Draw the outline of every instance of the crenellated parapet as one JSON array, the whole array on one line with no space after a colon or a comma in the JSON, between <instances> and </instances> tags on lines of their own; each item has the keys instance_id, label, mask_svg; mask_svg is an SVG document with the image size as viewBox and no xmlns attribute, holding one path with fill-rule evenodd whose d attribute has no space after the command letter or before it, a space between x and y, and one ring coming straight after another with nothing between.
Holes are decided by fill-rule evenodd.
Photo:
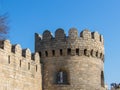
<instances>
[{"instance_id":1,"label":"crenellated parapet","mask_svg":"<svg viewBox=\"0 0 120 90\"><path fill-rule=\"evenodd\" d=\"M3 40L5 41L0 41L0 55L3 55L2 59L0 59L0 63L1 61L2 65L6 65L10 66L11 69L15 68L16 70L20 70L20 71L22 70L28 72L29 72L32 77L35 77L36 73L34 72L39 72L39 73L41 72L40 59L39 55L36 51L36 53L31 53L30 49L26 48L28 49L22 49L20 45L18 44L12 45L9 40Z\"/></svg>"},{"instance_id":2,"label":"crenellated parapet","mask_svg":"<svg viewBox=\"0 0 120 90\"><path fill-rule=\"evenodd\" d=\"M104 40L102 35L101 35L97 32L90 32L90 31L86 29L79 33L78 34L78 30L75 28L71 28L68 33L68 35L67 37L63 29L61 28L60 28L55 31L55 36L54 38L49 30L44 31L42 35L36 34L35 35L35 51L39 53L41 57L50 57L61 56L65 56L69 55L73 56L77 55L80 56L84 55L90 57L90 56L93 57L99 58L103 60L104 60Z\"/></svg>"},{"instance_id":3,"label":"crenellated parapet","mask_svg":"<svg viewBox=\"0 0 120 90\"><path fill-rule=\"evenodd\" d=\"M16 45L12 45L11 52L12 52L20 56L21 56L22 50L21 46L18 44L14 44Z\"/></svg>"},{"instance_id":4,"label":"crenellated parapet","mask_svg":"<svg viewBox=\"0 0 120 90\"><path fill-rule=\"evenodd\" d=\"M58 40L65 39L66 35L65 37L65 33L63 29L62 28L58 28L55 33L55 39Z\"/></svg>"},{"instance_id":5,"label":"crenellated parapet","mask_svg":"<svg viewBox=\"0 0 120 90\"><path fill-rule=\"evenodd\" d=\"M35 61L35 59L40 60L39 54L37 57L33 56L37 54L35 53L31 53L30 49L26 48L28 49L22 49L20 45L18 44L12 45L9 40L2 40L4 41L0 41L0 49L3 50L7 53L11 53L15 54L20 55L20 56L25 58L28 59ZM33 60L33 58L34 58L34 59Z\"/></svg>"}]
</instances>

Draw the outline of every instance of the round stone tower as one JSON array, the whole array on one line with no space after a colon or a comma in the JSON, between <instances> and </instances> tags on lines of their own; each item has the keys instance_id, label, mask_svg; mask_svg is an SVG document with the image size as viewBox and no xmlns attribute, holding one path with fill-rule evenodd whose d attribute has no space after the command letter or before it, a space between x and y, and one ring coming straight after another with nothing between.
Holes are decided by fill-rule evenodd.
<instances>
[{"instance_id":1,"label":"round stone tower","mask_svg":"<svg viewBox=\"0 0 120 90\"><path fill-rule=\"evenodd\" d=\"M68 36L66 36L63 29L59 28L60 29L57 29L55 33L55 37L52 36L51 32L47 30L43 32L43 34L41 37L40 35L36 33L35 36L35 50L37 53L38 51L41 58L42 68L42 70L43 90L105 90L104 86L104 47L103 36L99 34L97 33L99 32L91 32L88 30L83 30L78 36L78 32L76 28L71 28L69 31Z\"/></svg>"}]
</instances>

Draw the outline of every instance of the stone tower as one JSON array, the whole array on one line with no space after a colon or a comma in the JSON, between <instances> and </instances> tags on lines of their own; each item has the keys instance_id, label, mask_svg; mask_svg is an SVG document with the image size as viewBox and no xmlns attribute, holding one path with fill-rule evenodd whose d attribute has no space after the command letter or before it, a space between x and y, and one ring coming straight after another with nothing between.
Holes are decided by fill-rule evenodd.
<instances>
[{"instance_id":1,"label":"stone tower","mask_svg":"<svg viewBox=\"0 0 120 90\"><path fill-rule=\"evenodd\" d=\"M78 36L78 32L76 28L71 28L69 31L68 36L66 36L63 29L59 28L60 29L57 29L55 33L55 37L52 36L51 32L47 30L43 32L43 34L41 37L40 35L36 33L35 36L35 50L37 53L38 51L41 58L42 68L42 70L43 90L105 90L104 85L104 45L103 36L99 34L97 33L99 32L91 32L88 30L83 30Z\"/></svg>"}]
</instances>

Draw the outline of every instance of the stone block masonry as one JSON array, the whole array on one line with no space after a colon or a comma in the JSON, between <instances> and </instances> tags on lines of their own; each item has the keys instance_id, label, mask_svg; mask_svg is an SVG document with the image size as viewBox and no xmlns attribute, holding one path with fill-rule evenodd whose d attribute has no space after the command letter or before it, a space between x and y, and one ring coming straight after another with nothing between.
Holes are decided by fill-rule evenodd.
<instances>
[{"instance_id":1,"label":"stone block masonry","mask_svg":"<svg viewBox=\"0 0 120 90\"><path fill-rule=\"evenodd\" d=\"M29 49L24 49L22 50L20 45L16 44L18 45L12 45L9 40L4 40L6 41L1 41L0 44L0 90L42 90L41 75L41 68L39 54L37 53L32 53L32 55Z\"/></svg>"},{"instance_id":2,"label":"stone block masonry","mask_svg":"<svg viewBox=\"0 0 120 90\"><path fill-rule=\"evenodd\" d=\"M63 29L60 28L55 31L55 37L52 36L50 31L48 30L44 31L42 35L42 36L36 33L35 36L35 50L37 53L38 51L41 58L42 70L43 90L105 90L104 81L104 43L103 36L101 35L97 32L91 32L88 30L83 30L78 36L78 30L75 28L71 28L69 31L68 36L66 36Z\"/></svg>"},{"instance_id":3,"label":"stone block masonry","mask_svg":"<svg viewBox=\"0 0 120 90\"><path fill-rule=\"evenodd\" d=\"M0 41L0 90L105 90L104 77L104 40L102 35L101 35L97 32L91 32L88 30L83 30L78 36L78 30L75 28L71 28L68 33L67 37L63 29L60 28L55 31L55 37L52 36L50 31L48 30L44 31L42 35L35 33L35 53L30 53L32 52L28 49L22 49L20 45L19 44L13 45L11 44L9 40Z\"/></svg>"}]
</instances>

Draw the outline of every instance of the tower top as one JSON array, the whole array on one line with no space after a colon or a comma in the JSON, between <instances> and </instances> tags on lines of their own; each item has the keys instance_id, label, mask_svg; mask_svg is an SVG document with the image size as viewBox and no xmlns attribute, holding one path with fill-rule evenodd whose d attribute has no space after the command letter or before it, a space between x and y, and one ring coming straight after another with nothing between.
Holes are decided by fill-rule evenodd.
<instances>
[{"instance_id":1,"label":"tower top","mask_svg":"<svg viewBox=\"0 0 120 90\"><path fill-rule=\"evenodd\" d=\"M63 29L62 28L58 28L55 32L55 37L53 37L53 36L49 30L45 30L42 35L40 35L36 33L35 36L35 51L38 52L45 52L43 53L42 53L42 57L45 57L47 53L47 56L52 56L51 52L53 51L51 50L62 50L60 51L61 53L63 49L64 50L70 49L76 51L74 50L78 50L75 52L82 52L78 54L81 55L82 55L86 52L88 53L85 55L89 56L100 57L103 61L104 57L104 40L102 35L97 32L90 32L90 31L86 29L82 31L79 34L78 31L76 28L70 28L68 34L68 35L67 37ZM67 51L63 53L63 55L67 55ZM72 56L76 55L75 53L71 53Z\"/></svg>"},{"instance_id":2,"label":"tower top","mask_svg":"<svg viewBox=\"0 0 120 90\"><path fill-rule=\"evenodd\" d=\"M78 34L78 30L75 28L70 28L68 34L68 35L67 37L64 31L64 29L60 28L58 28L55 32L55 36L54 38L52 34L49 30L45 30L42 35L40 35L37 33L35 33L35 35L38 39L39 37L39 40L44 40L44 41L56 39L55 40L66 39L70 38L68 39L85 39L83 40L88 39L93 39L98 42L101 42L103 44L104 43L103 36L97 32L95 31L96 32L91 32L87 29L84 29L84 30L79 33L81 34Z\"/></svg>"}]
</instances>

